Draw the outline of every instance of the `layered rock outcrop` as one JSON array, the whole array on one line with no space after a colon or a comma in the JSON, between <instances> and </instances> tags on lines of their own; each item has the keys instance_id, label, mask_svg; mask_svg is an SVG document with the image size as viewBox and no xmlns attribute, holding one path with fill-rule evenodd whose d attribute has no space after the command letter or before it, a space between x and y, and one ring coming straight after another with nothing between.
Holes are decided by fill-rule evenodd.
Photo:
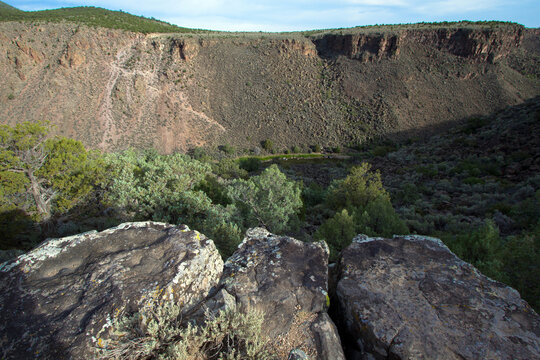
<instances>
[{"instance_id":1,"label":"layered rock outcrop","mask_svg":"<svg viewBox=\"0 0 540 360\"><path fill-rule=\"evenodd\" d=\"M438 239L419 236L397 236L392 239L374 238L359 235L348 248L343 251L339 264L338 281L335 295L339 302L338 317L349 346L348 359L530 359L540 358L540 318L514 289L483 276L471 265L460 260Z\"/></svg>"},{"instance_id":2,"label":"layered rock outcrop","mask_svg":"<svg viewBox=\"0 0 540 360\"><path fill-rule=\"evenodd\" d=\"M451 26L447 28L397 30L390 30L383 32L351 31L340 34L330 34L314 37L314 41L321 56L335 58L341 55L364 62L371 62L394 58L400 54L401 48L414 43L421 44L465 58L478 62L495 61L510 54L515 49L519 47L523 38L523 29L520 25L512 26L508 25L503 28L479 28L457 27Z\"/></svg>"},{"instance_id":3,"label":"layered rock outcrop","mask_svg":"<svg viewBox=\"0 0 540 360\"><path fill-rule=\"evenodd\" d=\"M399 49L400 41L404 40L397 34L392 34L384 33L376 34L355 34L333 35L327 35L320 38L316 38L314 41L321 55L325 57L336 57L341 55L364 62L368 62L379 61L383 59L391 59L399 54Z\"/></svg>"}]
</instances>

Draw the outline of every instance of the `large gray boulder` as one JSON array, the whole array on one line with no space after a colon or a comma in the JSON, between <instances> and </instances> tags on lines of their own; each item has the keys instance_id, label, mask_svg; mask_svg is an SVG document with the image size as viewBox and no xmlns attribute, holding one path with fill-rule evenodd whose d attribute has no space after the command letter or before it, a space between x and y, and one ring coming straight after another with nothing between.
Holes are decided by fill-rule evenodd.
<instances>
[{"instance_id":1,"label":"large gray boulder","mask_svg":"<svg viewBox=\"0 0 540 360\"><path fill-rule=\"evenodd\" d=\"M281 358L286 359L291 351L296 349L295 356L303 352L311 359L328 359L339 360L344 358L337 329L326 312L328 303L327 282L328 248L324 242L316 243L305 243L289 237L273 235L262 228L249 229L244 240L237 251L227 260L219 287L236 298L236 307L242 311L253 309L261 311L265 315L264 332L273 342L273 348Z\"/></svg>"},{"instance_id":2,"label":"large gray boulder","mask_svg":"<svg viewBox=\"0 0 540 360\"><path fill-rule=\"evenodd\" d=\"M191 231L186 227L150 222L137 223L127 223L99 233L94 232L58 239L50 239L32 251L0 266L0 346L2 359L91 359L96 357L96 349L106 346L111 326L119 314L136 312L145 307L154 306L165 301L171 301L182 306L183 312L187 312L203 300L218 282L222 273L223 262L213 242L196 231Z\"/></svg>"},{"instance_id":3,"label":"large gray boulder","mask_svg":"<svg viewBox=\"0 0 540 360\"><path fill-rule=\"evenodd\" d=\"M360 235L342 253L339 265L336 295L339 300L339 310L340 322L347 334L352 347L349 358L358 359L540 359L540 318L514 289L483 276L471 265L460 260L438 239L419 236L397 236L392 239L374 238Z\"/></svg>"}]
</instances>

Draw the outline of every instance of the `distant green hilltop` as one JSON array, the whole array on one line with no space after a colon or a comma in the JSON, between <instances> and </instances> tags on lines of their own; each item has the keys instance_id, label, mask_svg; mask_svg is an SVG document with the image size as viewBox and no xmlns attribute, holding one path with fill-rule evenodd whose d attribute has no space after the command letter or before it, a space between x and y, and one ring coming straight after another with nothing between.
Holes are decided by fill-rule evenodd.
<instances>
[{"instance_id":1,"label":"distant green hilltop","mask_svg":"<svg viewBox=\"0 0 540 360\"><path fill-rule=\"evenodd\" d=\"M52 22L62 22L66 21L89 26L124 30L143 33L227 33L222 32L181 27L152 18L137 16L121 11L113 11L96 7L76 7L37 11L23 11L0 1L0 21ZM313 30L297 32L283 32L283 34L300 34L306 36L318 36L328 34L345 34L367 32L383 32L405 30L415 30L441 28L492 28L514 26L523 26L515 23L495 21L481 21L477 22L465 21L458 22L420 23L411 24L379 25L362 26L350 28Z\"/></svg>"},{"instance_id":2,"label":"distant green hilltop","mask_svg":"<svg viewBox=\"0 0 540 360\"><path fill-rule=\"evenodd\" d=\"M95 7L77 7L38 11L23 11L4 3L0 1L0 21L52 22L61 22L66 21L89 26L116 29L145 33L187 33L206 32L208 31L185 28L170 24L166 22L141 16L132 15L122 11L113 11Z\"/></svg>"}]
</instances>

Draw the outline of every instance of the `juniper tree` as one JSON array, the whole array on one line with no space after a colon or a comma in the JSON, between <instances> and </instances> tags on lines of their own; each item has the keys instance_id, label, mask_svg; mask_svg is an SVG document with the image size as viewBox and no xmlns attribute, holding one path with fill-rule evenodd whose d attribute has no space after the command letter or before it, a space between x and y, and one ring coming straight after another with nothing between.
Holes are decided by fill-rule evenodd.
<instances>
[{"instance_id":1,"label":"juniper tree","mask_svg":"<svg viewBox=\"0 0 540 360\"><path fill-rule=\"evenodd\" d=\"M0 126L0 203L0 208L4 211L8 210L19 209L34 215L40 220L50 217L55 201L58 210L65 211L86 195L92 188L92 179L87 152L83 145L78 141L61 137L48 137L50 126L48 122L24 122L11 127L7 125Z\"/></svg>"}]
</instances>

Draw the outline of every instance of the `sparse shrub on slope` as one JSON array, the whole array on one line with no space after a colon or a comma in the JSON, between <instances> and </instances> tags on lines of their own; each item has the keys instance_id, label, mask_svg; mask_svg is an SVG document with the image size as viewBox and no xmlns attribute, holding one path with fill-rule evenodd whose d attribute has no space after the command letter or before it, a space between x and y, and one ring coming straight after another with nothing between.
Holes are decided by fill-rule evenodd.
<instances>
[{"instance_id":1,"label":"sparse shrub on slope","mask_svg":"<svg viewBox=\"0 0 540 360\"><path fill-rule=\"evenodd\" d=\"M219 150L223 152L228 155L230 155L234 154L236 150L235 149L234 147L228 144L223 145L219 146Z\"/></svg>"},{"instance_id":2,"label":"sparse shrub on slope","mask_svg":"<svg viewBox=\"0 0 540 360\"><path fill-rule=\"evenodd\" d=\"M113 11L101 8L93 7L79 7L63 8L51 10L33 11L27 12L11 7L7 8L0 8L0 21L57 22L62 22L64 21L96 27L102 27L114 29L120 29L137 32L148 33L166 33L189 32L201 33L209 31L184 28L151 18L132 15L122 11Z\"/></svg>"},{"instance_id":3,"label":"sparse shrub on slope","mask_svg":"<svg viewBox=\"0 0 540 360\"><path fill-rule=\"evenodd\" d=\"M262 147L265 151L270 152L274 149L274 143L269 139L267 139L261 142Z\"/></svg>"}]
</instances>

